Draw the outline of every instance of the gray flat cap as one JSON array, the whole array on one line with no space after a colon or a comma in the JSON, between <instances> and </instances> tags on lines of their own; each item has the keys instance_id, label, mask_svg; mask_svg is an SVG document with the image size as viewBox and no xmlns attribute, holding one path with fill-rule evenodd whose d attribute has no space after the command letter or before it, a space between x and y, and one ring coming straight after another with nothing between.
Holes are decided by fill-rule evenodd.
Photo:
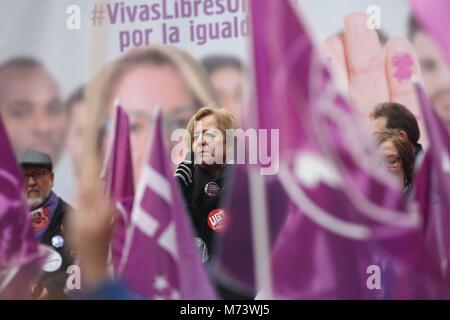
<instances>
[{"instance_id":1,"label":"gray flat cap","mask_svg":"<svg viewBox=\"0 0 450 320\"><path fill-rule=\"evenodd\" d=\"M33 150L28 150L19 156L19 164L22 166L30 165L31 166L41 166L46 167L50 172L53 168L53 164L51 159L50 156L45 153Z\"/></svg>"}]
</instances>

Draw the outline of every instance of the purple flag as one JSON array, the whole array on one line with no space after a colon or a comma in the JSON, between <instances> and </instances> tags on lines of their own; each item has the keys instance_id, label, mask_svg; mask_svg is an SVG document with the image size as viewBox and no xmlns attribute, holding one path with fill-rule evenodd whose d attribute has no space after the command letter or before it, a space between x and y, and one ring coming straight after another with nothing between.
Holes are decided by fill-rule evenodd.
<instances>
[{"instance_id":1,"label":"purple flag","mask_svg":"<svg viewBox=\"0 0 450 320\"><path fill-rule=\"evenodd\" d=\"M194 244L194 239L190 223L178 190L174 180L167 149L164 144L166 140L163 133L161 113L158 109L154 127L148 160L143 170L137 189L132 215L131 225L127 231L127 237L119 275L131 289L141 296L150 299L214 299L215 295Z\"/></svg>"},{"instance_id":2,"label":"purple flag","mask_svg":"<svg viewBox=\"0 0 450 320\"><path fill-rule=\"evenodd\" d=\"M446 0L410 0L413 13L425 30L430 33L441 47L447 59L448 63L450 63L450 38L447 33L450 29L450 20L447 18L450 11L450 1Z\"/></svg>"},{"instance_id":3,"label":"purple flag","mask_svg":"<svg viewBox=\"0 0 450 320\"><path fill-rule=\"evenodd\" d=\"M114 270L117 270L122 254L125 238L126 230L130 223L131 214L134 197L134 190L133 171L129 131L129 120L127 115L119 105L116 110L114 136L109 157L104 171L106 187L107 192L114 200L116 204L116 212L115 216L116 220L115 227L111 243Z\"/></svg>"},{"instance_id":4,"label":"purple flag","mask_svg":"<svg viewBox=\"0 0 450 320\"><path fill-rule=\"evenodd\" d=\"M446 128L439 117L433 109L422 87L418 83L416 87L429 139L431 142L417 174L417 178L423 184L416 187L415 194L421 210L426 219L426 236L431 249L439 260L442 272L447 282L450 284L450 275L448 267L448 261L450 254L450 234L449 230L450 226L450 137Z\"/></svg>"},{"instance_id":5,"label":"purple flag","mask_svg":"<svg viewBox=\"0 0 450 320\"><path fill-rule=\"evenodd\" d=\"M30 214L25 200L22 193L22 189L23 179L18 166L1 119L0 117L0 144L1 148L0 167L0 299L31 299L31 285L37 281L41 273L41 268L44 256L42 251L39 250L38 244L32 232Z\"/></svg>"},{"instance_id":6,"label":"purple flag","mask_svg":"<svg viewBox=\"0 0 450 320\"><path fill-rule=\"evenodd\" d=\"M428 256L421 232L420 215L408 207L395 180L386 172L368 131L352 107L343 99L332 84L330 76L310 40L307 30L288 1L253 0L251 8L256 109L248 114L257 115L258 129L279 130L279 144L279 169L276 178L288 199L288 205L284 207L281 192L271 193L275 185L273 177L264 177L267 197L258 202L265 203L270 222L274 215L286 217L271 255L269 290L273 294L260 292L261 297L297 299L396 299L445 297L447 293L437 266ZM230 237L225 235L222 245L220 272L233 276L238 269L230 258ZM246 213L239 210L239 202L249 204L242 191L231 196L230 220L235 225L234 235L238 233L237 222ZM235 185L245 185L244 175L238 174ZM257 246L253 238L253 252L258 251ZM252 256L244 252L240 258ZM262 265L254 262L257 271Z\"/></svg>"}]
</instances>

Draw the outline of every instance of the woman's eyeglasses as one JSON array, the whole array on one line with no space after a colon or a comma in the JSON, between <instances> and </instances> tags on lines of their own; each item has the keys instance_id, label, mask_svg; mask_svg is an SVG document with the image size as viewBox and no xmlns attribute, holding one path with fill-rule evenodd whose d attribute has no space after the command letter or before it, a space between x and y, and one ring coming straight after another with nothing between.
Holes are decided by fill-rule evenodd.
<instances>
[{"instance_id":1,"label":"woman's eyeglasses","mask_svg":"<svg viewBox=\"0 0 450 320\"><path fill-rule=\"evenodd\" d=\"M399 167L401 159L400 156L396 155L389 155L385 157L384 162L385 166L392 169L397 168Z\"/></svg>"}]
</instances>

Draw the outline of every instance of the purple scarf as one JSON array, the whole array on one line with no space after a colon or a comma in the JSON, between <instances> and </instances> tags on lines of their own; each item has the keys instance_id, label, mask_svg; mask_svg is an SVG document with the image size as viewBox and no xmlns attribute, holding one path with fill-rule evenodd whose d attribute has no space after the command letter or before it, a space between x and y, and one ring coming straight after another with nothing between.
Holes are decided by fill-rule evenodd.
<instances>
[{"instance_id":1,"label":"purple scarf","mask_svg":"<svg viewBox=\"0 0 450 320\"><path fill-rule=\"evenodd\" d=\"M35 237L41 242L43 236L47 230L53 218L55 212L58 205L58 196L53 192L51 192L48 198L41 207L40 207L30 212L31 216L33 232Z\"/></svg>"}]
</instances>

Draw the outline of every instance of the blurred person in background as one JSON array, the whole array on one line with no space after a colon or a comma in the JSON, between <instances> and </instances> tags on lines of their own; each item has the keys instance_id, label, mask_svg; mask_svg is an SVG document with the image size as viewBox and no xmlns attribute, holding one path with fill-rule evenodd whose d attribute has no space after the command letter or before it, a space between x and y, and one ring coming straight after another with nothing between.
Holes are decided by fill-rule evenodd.
<instances>
[{"instance_id":1,"label":"blurred person in background","mask_svg":"<svg viewBox=\"0 0 450 320\"><path fill-rule=\"evenodd\" d=\"M420 132L417 120L413 114L404 106L398 103L387 102L378 104L370 117L371 119L372 132L374 133L384 131L388 129L399 129L400 134L410 142L413 148L415 159L423 150L423 146L419 143L420 137Z\"/></svg>"}]
</instances>

